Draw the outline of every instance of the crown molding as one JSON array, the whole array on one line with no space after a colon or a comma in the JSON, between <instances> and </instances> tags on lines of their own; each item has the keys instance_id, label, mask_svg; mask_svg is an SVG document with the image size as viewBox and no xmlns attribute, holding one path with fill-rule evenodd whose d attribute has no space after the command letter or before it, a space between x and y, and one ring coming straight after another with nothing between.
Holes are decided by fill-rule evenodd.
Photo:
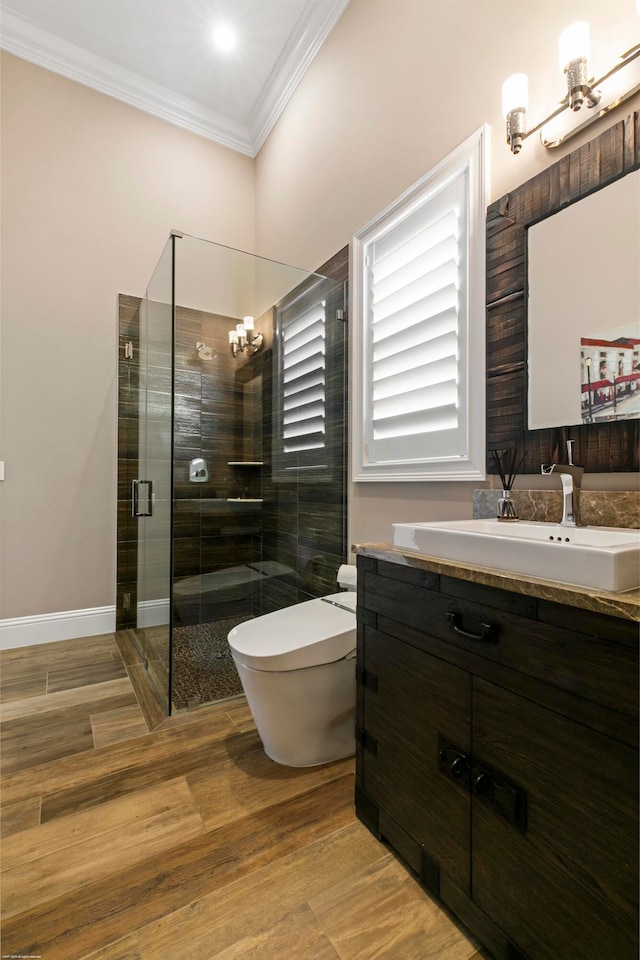
<instances>
[{"instance_id":1,"label":"crown molding","mask_svg":"<svg viewBox=\"0 0 640 960\"><path fill-rule=\"evenodd\" d=\"M135 73L42 28L27 18L6 10L2 12L0 47L10 53L60 75L122 101L190 132L251 157L255 157L325 39L348 4L349 0L328 0L320 5L309 2L276 64L247 124L234 121Z\"/></svg>"},{"instance_id":2,"label":"crown molding","mask_svg":"<svg viewBox=\"0 0 640 960\"><path fill-rule=\"evenodd\" d=\"M248 119L248 128L255 155L260 149L279 118L320 48L348 5L349 0L328 0L321 4L309 2L277 61Z\"/></svg>"},{"instance_id":3,"label":"crown molding","mask_svg":"<svg viewBox=\"0 0 640 960\"><path fill-rule=\"evenodd\" d=\"M53 72L115 98L205 138L250 156L254 155L246 127L177 94L163 86L142 78L131 71L83 48L76 44L54 35L29 20L9 11L2 11L0 46L6 51Z\"/></svg>"}]
</instances>

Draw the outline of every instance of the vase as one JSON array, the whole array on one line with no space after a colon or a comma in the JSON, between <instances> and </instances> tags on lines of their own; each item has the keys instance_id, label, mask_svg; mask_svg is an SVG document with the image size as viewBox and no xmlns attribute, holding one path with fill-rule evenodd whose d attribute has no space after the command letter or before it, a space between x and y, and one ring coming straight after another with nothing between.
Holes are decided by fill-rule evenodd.
<instances>
[{"instance_id":1,"label":"vase","mask_svg":"<svg viewBox=\"0 0 640 960\"><path fill-rule=\"evenodd\" d=\"M500 521L510 522L517 521L519 519L515 503L511 498L511 490L503 490L502 495L497 502L497 519Z\"/></svg>"}]
</instances>

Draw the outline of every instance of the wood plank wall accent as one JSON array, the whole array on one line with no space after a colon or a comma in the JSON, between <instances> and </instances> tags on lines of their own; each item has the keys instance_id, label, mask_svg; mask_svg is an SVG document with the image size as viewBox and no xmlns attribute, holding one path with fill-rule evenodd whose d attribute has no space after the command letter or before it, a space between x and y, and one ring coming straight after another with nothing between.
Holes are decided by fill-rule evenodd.
<instances>
[{"instance_id":1,"label":"wood plank wall accent","mask_svg":"<svg viewBox=\"0 0 640 960\"><path fill-rule=\"evenodd\" d=\"M538 430L527 430L527 230L529 226L640 167L640 110L629 116L489 206L487 212L487 450L516 446L527 453L522 473L539 473L541 463L564 462L567 438L577 439L577 461L589 472L625 472L639 470L638 443L640 421L635 420L592 425L567 426ZM488 456L488 472L496 472Z\"/></svg>"}]
</instances>

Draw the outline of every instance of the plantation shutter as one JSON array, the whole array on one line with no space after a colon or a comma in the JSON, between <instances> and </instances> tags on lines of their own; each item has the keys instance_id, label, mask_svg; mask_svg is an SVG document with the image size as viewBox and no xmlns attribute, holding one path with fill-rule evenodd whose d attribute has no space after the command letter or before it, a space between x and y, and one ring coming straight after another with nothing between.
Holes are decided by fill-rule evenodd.
<instances>
[{"instance_id":1,"label":"plantation shutter","mask_svg":"<svg viewBox=\"0 0 640 960\"><path fill-rule=\"evenodd\" d=\"M464 479L484 476L484 215L482 135L472 145L464 144L469 156L444 162L434 175L428 175L354 238L354 304L358 314L354 440L354 479ZM474 304L472 325L470 301Z\"/></svg>"},{"instance_id":2,"label":"plantation shutter","mask_svg":"<svg viewBox=\"0 0 640 960\"><path fill-rule=\"evenodd\" d=\"M340 358L344 334L337 325L336 310L344 308L344 285L314 274L277 306L275 316L273 402L272 478L277 481L295 478L311 482L329 480L334 474L338 461L335 447L343 404L340 399L343 385L336 380L336 371L342 368ZM334 366L333 381L330 377L332 362Z\"/></svg>"},{"instance_id":3,"label":"plantation shutter","mask_svg":"<svg viewBox=\"0 0 640 960\"><path fill-rule=\"evenodd\" d=\"M366 283L368 291L370 378L368 386L370 417L368 443L370 456L379 461L399 461L416 458L431 459L458 455L463 414L460 407L459 368L461 311L465 308L463 279L466 266L465 226L460 207L460 183L454 182L369 246L366 262Z\"/></svg>"},{"instance_id":4,"label":"plantation shutter","mask_svg":"<svg viewBox=\"0 0 640 960\"><path fill-rule=\"evenodd\" d=\"M325 306L320 302L284 322L282 328L283 350L283 400L282 431L284 453L290 453L322 449L325 445Z\"/></svg>"}]
</instances>

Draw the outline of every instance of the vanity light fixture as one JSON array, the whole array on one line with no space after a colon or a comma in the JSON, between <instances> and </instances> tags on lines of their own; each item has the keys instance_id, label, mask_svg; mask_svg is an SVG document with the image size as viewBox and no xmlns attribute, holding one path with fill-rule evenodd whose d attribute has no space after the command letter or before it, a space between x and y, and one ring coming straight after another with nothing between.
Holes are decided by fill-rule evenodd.
<instances>
[{"instance_id":1,"label":"vanity light fixture","mask_svg":"<svg viewBox=\"0 0 640 960\"><path fill-rule=\"evenodd\" d=\"M263 334L254 330L254 316L244 316L242 323L237 324L235 330L230 330L228 335L231 352L234 358L237 356L238 351L243 352L246 350L249 355L253 355L259 351L263 345Z\"/></svg>"},{"instance_id":2,"label":"vanity light fixture","mask_svg":"<svg viewBox=\"0 0 640 960\"><path fill-rule=\"evenodd\" d=\"M544 119L527 130L528 83L526 74L518 73L507 78L502 87L502 107L506 122L507 143L514 154L519 153L526 138L539 130L543 146L550 148L559 146L594 121L607 114L640 90L640 44L636 44L624 53L612 67L595 80L589 73L590 45L589 24L585 21L579 21L566 28L559 37L560 67L566 79L567 92L556 108ZM584 106L589 113L588 117L579 113Z\"/></svg>"}]
</instances>

